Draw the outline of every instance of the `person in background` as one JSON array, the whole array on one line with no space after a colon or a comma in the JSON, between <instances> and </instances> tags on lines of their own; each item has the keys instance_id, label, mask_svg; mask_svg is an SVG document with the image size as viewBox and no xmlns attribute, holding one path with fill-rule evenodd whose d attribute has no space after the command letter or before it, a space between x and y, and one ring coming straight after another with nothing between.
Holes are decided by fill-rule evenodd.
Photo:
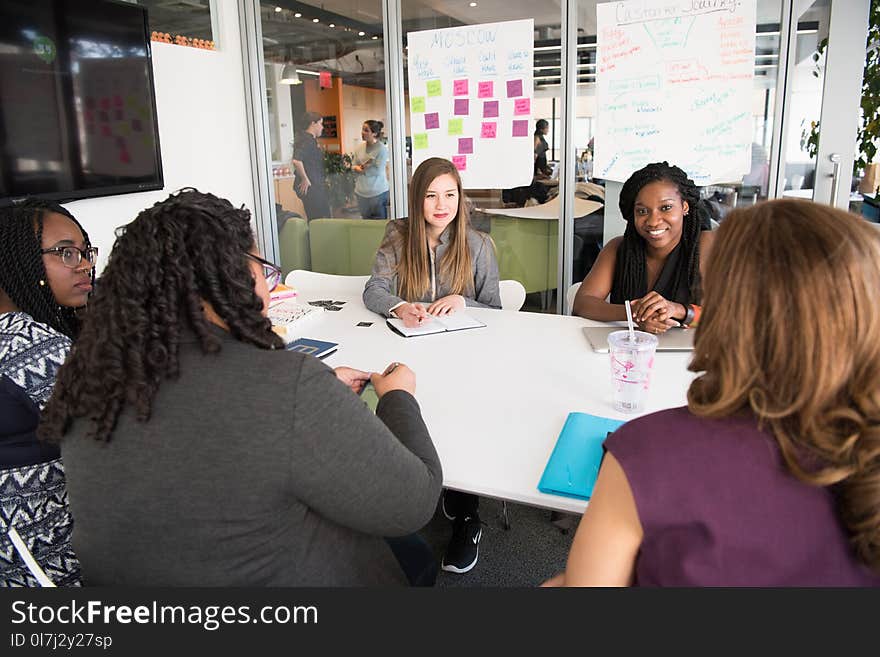
<instances>
[{"instance_id":1,"label":"person in background","mask_svg":"<svg viewBox=\"0 0 880 657\"><path fill-rule=\"evenodd\" d=\"M715 233L702 229L708 226L708 215L703 208L698 189L683 170L663 162L648 165L632 174L622 187L619 199L619 208L627 223L624 235L613 239L606 244L578 290L573 305L573 314L597 321L626 320L624 302L630 299L634 319L642 330L660 334L673 326L698 324L701 298L701 272L705 267Z\"/></svg>"},{"instance_id":2,"label":"person in background","mask_svg":"<svg viewBox=\"0 0 880 657\"><path fill-rule=\"evenodd\" d=\"M91 246L87 233L69 211L55 203L30 199L18 206L0 209L0 387L0 583L0 587L35 586L39 584L6 534L13 526L50 580L57 586L79 586L81 568L70 543L72 520L67 500L64 469L57 447L38 442L36 432L41 412L51 395L57 372L66 359L80 328L78 310L86 304L93 285L97 249Z\"/></svg>"},{"instance_id":3,"label":"person in background","mask_svg":"<svg viewBox=\"0 0 880 657\"><path fill-rule=\"evenodd\" d=\"M355 184L355 193L362 218L367 219L386 219L389 194L389 186L386 174L386 167L388 160L388 148L380 141L383 125L382 121L369 120L364 122L361 135L364 142L356 148L353 157L352 170L358 174Z\"/></svg>"},{"instance_id":4,"label":"person in background","mask_svg":"<svg viewBox=\"0 0 880 657\"><path fill-rule=\"evenodd\" d=\"M472 229L458 171L450 161L440 158L429 158L419 165L413 175L409 197L409 217L388 222L384 239L378 250L370 279L365 285L363 300L367 308L383 316L400 318L406 327L416 327L439 316L461 311L468 306L501 308L498 267L492 242L488 236ZM442 562L442 568L447 571L460 573L469 571L477 563L479 542L482 531L476 496L448 490L443 497L443 510L447 518L454 521L453 535Z\"/></svg>"},{"instance_id":5,"label":"person in background","mask_svg":"<svg viewBox=\"0 0 880 657\"><path fill-rule=\"evenodd\" d=\"M536 123L536 127L534 133L534 154L535 158L534 167L534 176L537 178L550 176L552 172L552 168L548 165L546 154L549 149L545 136L549 131L549 124L547 120L543 119L539 119Z\"/></svg>"},{"instance_id":6,"label":"person in background","mask_svg":"<svg viewBox=\"0 0 880 657\"><path fill-rule=\"evenodd\" d=\"M346 368L332 370L312 356L286 350L266 316L270 291L280 279L280 270L257 254L249 212L213 195L188 188L141 212L117 239L74 350L61 372L39 431L47 438L62 442L72 509L78 523L73 537L87 585L184 586L358 586L421 583L423 573L437 572L432 554L420 568L398 560L386 537L407 537L427 523L434 512L443 482L440 463L415 399L415 374L401 363L379 375ZM375 416L355 394L371 379L379 399Z\"/></svg>"},{"instance_id":7,"label":"person in background","mask_svg":"<svg viewBox=\"0 0 880 657\"><path fill-rule=\"evenodd\" d=\"M688 392L688 405L633 419L606 440L606 452L592 498L575 536L565 572L548 583L570 585L724 586L880 586L880 346L880 315L875 298L880 285L880 233L854 215L812 202L785 199L733 211L721 225L705 277L705 303L690 370L698 374Z\"/></svg>"},{"instance_id":8,"label":"person in background","mask_svg":"<svg viewBox=\"0 0 880 657\"><path fill-rule=\"evenodd\" d=\"M301 117L299 123L301 129L295 136L293 154L291 162L294 169L294 189L303 203L308 220L319 218L330 218L331 212L327 196L324 172L324 154L317 142L323 131L323 117L315 112L307 111Z\"/></svg>"}]
</instances>

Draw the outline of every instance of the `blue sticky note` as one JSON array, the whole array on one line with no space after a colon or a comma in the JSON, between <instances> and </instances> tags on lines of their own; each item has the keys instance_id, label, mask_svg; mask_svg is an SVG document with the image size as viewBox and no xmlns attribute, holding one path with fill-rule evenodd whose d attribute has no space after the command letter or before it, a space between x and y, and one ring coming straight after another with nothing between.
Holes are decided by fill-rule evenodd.
<instances>
[{"instance_id":1,"label":"blue sticky note","mask_svg":"<svg viewBox=\"0 0 880 657\"><path fill-rule=\"evenodd\" d=\"M623 421L576 412L572 412L568 416L538 485L541 492L579 499L588 500L592 494L604 453L603 443L607 435L623 425Z\"/></svg>"}]
</instances>

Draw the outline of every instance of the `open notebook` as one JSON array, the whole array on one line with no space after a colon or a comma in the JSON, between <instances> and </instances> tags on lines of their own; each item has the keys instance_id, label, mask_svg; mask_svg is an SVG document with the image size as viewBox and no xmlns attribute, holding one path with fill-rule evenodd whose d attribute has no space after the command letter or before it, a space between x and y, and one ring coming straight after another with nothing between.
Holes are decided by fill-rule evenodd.
<instances>
[{"instance_id":1,"label":"open notebook","mask_svg":"<svg viewBox=\"0 0 880 657\"><path fill-rule=\"evenodd\" d=\"M457 312L442 317L434 317L429 321L421 326L413 328L405 327L403 321L397 318L392 318L385 321L392 330L405 337L410 337L475 328L484 327L485 324L462 312Z\"/></svg>"}]
</instances>

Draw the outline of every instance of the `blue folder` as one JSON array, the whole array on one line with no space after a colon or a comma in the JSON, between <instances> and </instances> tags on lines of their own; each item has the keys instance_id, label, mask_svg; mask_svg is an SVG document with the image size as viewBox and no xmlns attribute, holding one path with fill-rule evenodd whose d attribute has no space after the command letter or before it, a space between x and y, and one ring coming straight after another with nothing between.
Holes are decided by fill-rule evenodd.
<instances>
[{"instance_id":1,"label":"blue folder","mask_svg":"<svg viewBox=\"0 0 880 657\"><path fill-rule=\"evenodd\" d=\"M603 455L603 444L607 435L623 425L623 421L572 411L568 416L538 485L538 489L545 493L586 500L590 498L597 478Z\"/></svg>"}]
</instances>

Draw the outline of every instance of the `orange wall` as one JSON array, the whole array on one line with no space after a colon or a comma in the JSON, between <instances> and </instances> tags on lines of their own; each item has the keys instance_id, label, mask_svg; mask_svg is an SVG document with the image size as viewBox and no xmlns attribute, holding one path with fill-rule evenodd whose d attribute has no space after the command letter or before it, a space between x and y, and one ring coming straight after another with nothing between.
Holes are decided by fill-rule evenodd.
<instances>
[{"instance_id":1,"label":"orange wall","mask_svg":"<svg viewBox=\"0 0 880 657\"><path fill-rule=\"evenodd\" d=\"M329 89L321 89L317 78L304 79L304 87L306 110L317 112L324 116L333 115L337 116L337 138L322 138L318 140L320 145L329 151L340 152L344 136L343 132L342 99L342 80L337 77L332 77L333 87Z\"/></svg>"}]
</instances>

